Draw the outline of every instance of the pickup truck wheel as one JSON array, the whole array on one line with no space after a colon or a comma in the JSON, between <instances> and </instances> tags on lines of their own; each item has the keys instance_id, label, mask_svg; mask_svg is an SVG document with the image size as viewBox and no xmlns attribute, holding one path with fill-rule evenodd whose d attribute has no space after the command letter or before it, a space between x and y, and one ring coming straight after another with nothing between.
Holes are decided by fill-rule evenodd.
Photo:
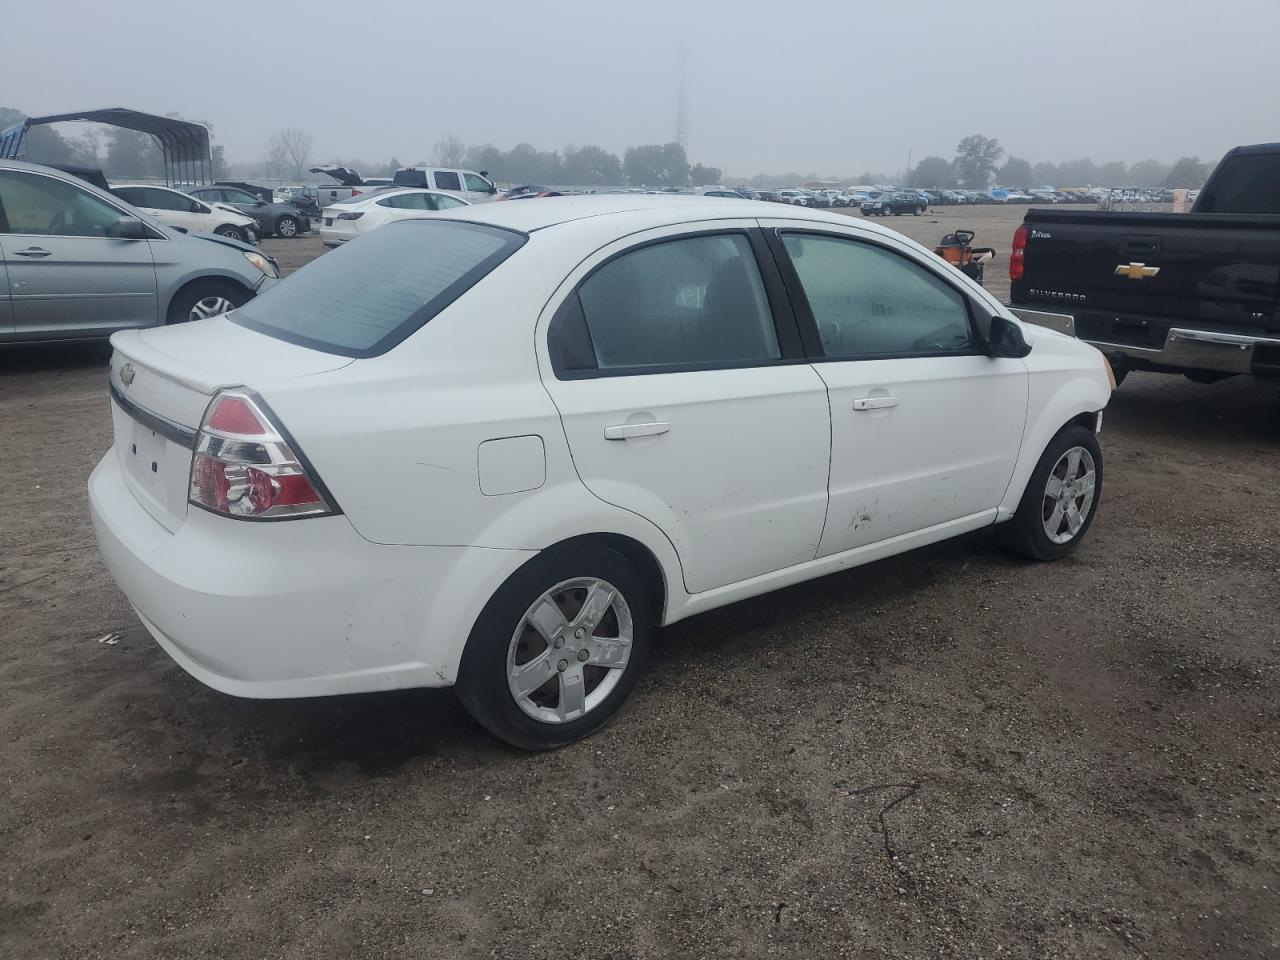
<instances>
[{"instance_id":1,"label":"pickup truck wheel","mask_svg":"<svg viewBox=\"0 0 1280 960\"><path fill-rule=\"evenodd\" d=\"M196 282L180 291L171 301L167 315L167 324L187 322L219 315L239 307L250 299L250 292L232 283L219 281Z\"/></svg>"},{"instance_id":2,"label":"pickup truck wheel","mask_svg":"<svg viewBox=\"0 0 1280 960\"><path fill-rule=\"evenodd\" d=\"M292 238L297 236L299 227L297 219L288 215L283 215L276 221L275 230L276 235L282 238Z\"/></svg>"},{"instance_id":3,"label":"pickup truck wheel","mask_svg":"<svg viewBox=\"0 0 1280 960\"><path fill-rule=\"evenodd\" d=\"M599 730L629 696L646 664L652 621L651 592L638 570L618 552L601 544L590 543L546 550L515 572L487 603L471 632L460 666L457 691L464 706L478 722L502 740L525 750L546 750L573 743Z\"/></svg>"},{"instance_id":4,"label":"pickup truck wheel","mask_svg":"<svg viewBox=\"0 0 1280 960\"><path fill-rule=\"evenodd\" d=\"M1063 429L1051 440L1034 469L1015 516L997 528L1005 546L1014 552L1036 561L1058 560L1074 551L1087 533L1095 516L1102 487L1103 471L1102 455L1094 433L1085 426L1072 425Z\"/></svg>"}]
</instances>

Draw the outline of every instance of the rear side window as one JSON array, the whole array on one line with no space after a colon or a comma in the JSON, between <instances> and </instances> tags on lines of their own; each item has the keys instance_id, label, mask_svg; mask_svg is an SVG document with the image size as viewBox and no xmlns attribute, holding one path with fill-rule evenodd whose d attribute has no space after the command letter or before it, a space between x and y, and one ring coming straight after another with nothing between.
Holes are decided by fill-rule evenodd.
<instances>
[{"instance_id":1,"label":"rear side window","mask_svg":"<svg viewBox=\"0 0 1280 960\"><path fill-rule=\"evenodd\" d=\"M1264 214L1280 214L1280 153L1274 154L1240 155L1226 160L1215 175L1209 189L1200 197L1195 212L1212 213Z\"/></svg>"},{"instance_id":2,"label":"rear side window","mask_svg":"<svg viewBox=\"0 0 1280 960\"><path fill-rule=\"evenodd\" d=\"M434 175L436 188L443 190L451 190L458 191L462 189L459 175L455 172L437 171Z\"/></svg>"},{"instance_id":3,"label":"rear side window","mask_svg":"<svg viewBox=\"0 0 1280 960\"><path fill-rule=\"evenodd\" d=\"M278 283L230 315L233 321L271 336L330 353L354 357L376 356L393 347L450 305L526 242L527 237L514 231L456 221L404 220L389 224L310 263L282 282Z\"/></svg>"},{"instance_id":4,"label":"rear side window","mask_svg":"<svg viewBox=\"0 0 1280 960\"><path fill-rule=\"evenodd\" d=\"M814 318L826 357L834 359L871 359L879 357L967 353L973 350L967 307L963 296L935 275L900 255L871 244L827 236L784 234L782 240L800 281Z\"/></svg>"},{"instance_id":5,"label":"rear side window","mask_svg":"<svg viewBox=\"0 0 1280 960\"><path fill-rule=\"evenodd\" d=\"M579 286L576 307L561 314L552 331L552 352L562 360L564 370L583 370L588 348L596 369L643 372L647 369L728 366L776 360L782 356L763 283L749 242L741 233L692 237L644 246L607 261ZM565 344L555 343L563 335Z\"/></svg>"}]
</instances>

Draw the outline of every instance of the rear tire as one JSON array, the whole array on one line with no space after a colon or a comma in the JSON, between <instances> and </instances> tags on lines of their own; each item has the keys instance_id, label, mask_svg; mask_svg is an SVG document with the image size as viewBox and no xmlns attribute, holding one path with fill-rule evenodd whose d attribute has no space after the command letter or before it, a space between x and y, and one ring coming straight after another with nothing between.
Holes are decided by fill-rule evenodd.
<instances>
[{"instance_id":1,"label":"rear tire","mask_svg":"<svg viewBox=\"0 0 1280 960\"><path fill-rule=\"evenodd\" d=\"M299 231L299 223L295 217L288 215L283 215L276 221L275 228L275 232L278 237L286 239L290 239L296 237Z\"/></svg>"},{"instance_id":2,"label":"rear tire","mask_svg":"<svg viewBox=\"0 0 1280 960\"><path fill-rule=\"evenodd\" d=\"M251 293L244 288L227 281L201 281L192 284L180 291L170 303L165 323L172 324L216 316L241 306L251 298Z\"/></svg>"},{"instance_id":3,"label":"rear tire","mask_svg":"<svg viewBox=\"0 0 1280 960\"><path fill-rule=\"evenodd\" d=\"M1032 473L1014 518L996 527L1005 547L1029 559L1042 562L1060 559L1074 551L1089 531L1099 504L1103 478L1102 454L1093 431L1075 424L1063 428L1050 441Z\"/></svg>"},{"instance_id":4,"label":"rear tire","mask_svg":"<svg viewBox=\"0 0 1280 960\"><path fill-rule=\"evenodd\" d=\"M462 658L456 690L465 708L482 726L507 743L526 750L550 750L583 739L602 727L629 696L646 665L653 619L652 595L643 577L624 556L603 544L589 542L546 550L517 570L488 601L473 627Z\"/></svg>"}]
</instances>

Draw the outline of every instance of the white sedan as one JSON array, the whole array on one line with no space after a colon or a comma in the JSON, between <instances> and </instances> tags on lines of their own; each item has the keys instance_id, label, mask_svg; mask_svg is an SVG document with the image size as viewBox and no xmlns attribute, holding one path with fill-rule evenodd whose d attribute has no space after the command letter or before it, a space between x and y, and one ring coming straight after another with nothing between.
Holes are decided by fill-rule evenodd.
<instances>
[{"instance_id":1,"label":"white sedan","mask_svg":"<svg viewBox=\"0 0 1280 960\"><path fill-rule=\"evenodd\" d=\"M347 198L323 208L320 231L321 240L326 246L335 247L393 221L422 216L426 214L468 205L468 201L442 192L417 188L393 188Z\"/></svg>"},{"instance_id":2,"label":"white sedan","mask_svg":"<svg viewBox=\"0 0 1280 960\"><path fill-rule=\"evenodd\" d=\"M1113 386L1107 362L1092 346L1016 319L996 299L924 248L894 232L840 215L716 198L597 195L492 204L392 224L309 265L229 315L180 326L115 334L110 367L114 444L88 480L93 523L106 564L159 645L198 680L229 694L270 699L452 685L476 719L506 741L532 749L568 744L597 730L627 698L644 666L653 629L732 602L995 524L1008 545L1038 561L1064 557L1087 535L1100 499L1103 459L1095 437Z\"/></svg>"},{"instance_id":3,"label":"white sedan","mask_svg":"<svg viewBox=\"0 0 1280 960\"><path fill-rule=\"evenodd\" d=\"M163 223L193 232L214 234L248 242L256 241L256 221L236 208L220 203L206 203L185 193L171 188L144 184L112 185L112 193Z\"/></svg>"}]
</instances>

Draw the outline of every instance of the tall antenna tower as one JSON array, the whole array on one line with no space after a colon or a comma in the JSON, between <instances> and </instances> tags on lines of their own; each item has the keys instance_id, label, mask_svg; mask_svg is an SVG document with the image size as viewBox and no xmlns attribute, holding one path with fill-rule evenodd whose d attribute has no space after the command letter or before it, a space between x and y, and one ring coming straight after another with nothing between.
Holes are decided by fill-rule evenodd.
<instances>
[{"instance_id":1,"label":"tall antenna tower","mask_svg":"<svg viewBox=\"0 0 1280 960\"><path fill-rule=\"evenodd\" d=\"M688 138L686 104L686 50L683 42L679 48L678 71L678 95L676 125L676 141L688 157Z\"/></svg>"}]
</instances>

